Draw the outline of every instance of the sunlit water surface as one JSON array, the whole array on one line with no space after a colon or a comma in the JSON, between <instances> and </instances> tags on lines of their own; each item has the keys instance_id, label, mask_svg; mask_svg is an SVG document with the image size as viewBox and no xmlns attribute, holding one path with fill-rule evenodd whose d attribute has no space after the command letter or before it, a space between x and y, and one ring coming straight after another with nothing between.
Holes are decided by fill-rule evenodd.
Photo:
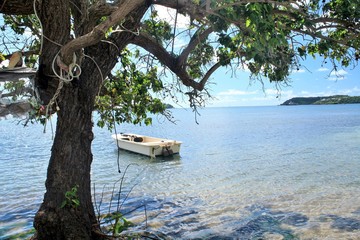
<instances>
[{"instance_id":1,"label":"sunlit water surface","mask_svg":"<svg viewBox=\"0 0 360 240\"><path fill-rule=\"evenodd\" d=\"M94 162L92 168L92 181L95 187L95 200L102 213L106 213L115 183L125 174L120 197L121 209L131 221L137 224L133 231L141 232L146 231L162 237L189 239L360 239L360 105L356 105L268 107L210 108L201 110L197 125L192 110L172 109L177 125L155 118L152 127L123 125L117 127L117 132L130 132L179 140L183 141L181 153L173 158L154 159L120 150L120 166L123 173L118 174L116 145L110 137L111 133L104 129L95 128L95 139L93 145ZM0 120L0 239L6 239L15 234L32 229L32 220L42 200L47 166L52 142L52 134L49 125L45 134L41 125L24 128L13 119ZM115 186L112 206L116 208L119 186L119 181Z\"/></svg>"}]
</instances>

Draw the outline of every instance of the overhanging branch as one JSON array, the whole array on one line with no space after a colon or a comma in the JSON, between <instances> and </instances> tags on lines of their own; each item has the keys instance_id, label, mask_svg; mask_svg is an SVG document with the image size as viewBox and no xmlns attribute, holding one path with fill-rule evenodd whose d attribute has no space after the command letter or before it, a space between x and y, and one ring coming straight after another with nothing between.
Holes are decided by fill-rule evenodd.
<instances>
[{"instance_id":1,"label":"overhanging branch","mask_svg":"<svg viewBox=\"0 0 360 240\"><path fill-rule=\"evenodd\" d=\"M105 34L110 27L124 20L126 16L137 8L141 6L144 2L143 0L126 0L122 1L107 19L98 25L90 32L86 34L71 41L61 48L61 55L65 63L70 63L72 58L72 54L76 51L81 49L95 44L104 38Z\"/></svg>"},{"instance_id":2,"label":"overhanging branch","mask_svg":"<svg viewBox=\"0 0 360 240\"><path fill-rule=\"evenodd\" d=\"M203 20L206 15L206 9L201 6L196 4L191 0L172 0L174 1L168 0L152 0L153 4L155 4L174 9L177 9L179 13L185 14L189 15L191 19L202 20Z\"/></svg>"},{"instance_id":3,"label":"overhanging branch","mask_svg":"<svg viewBox=\"0 0 360 240\"><path fill-rule=\"evenodd\" d=\"M181 54L178 58L178 64L183 65L188 57L192 50L194 50L198 44L206 39L213 31L214 30L210 27L204 30L200 28L194 35L191 39L189 43L185 49L183 50Z\"/></svg>"},{"instance_id":4,"label":"overhanging branch","mask_svg":"<svg viewBox=\"0 0 360 240\"><path fill-rule=\"evenodd\" d=\"M220 67L219 63L215 64L205 75L203 79L199 83L192 78L190 76L186 70L186 66L185 64L189 53L182 53L178 58L170 53L151 36L146 33L142 33L138 36L135 36L131 41L131 43L143 48L158 58L160 62L169 68L172 72L176 74L185 86L191 87L197 90L202 91L204 88L206 83L210 76L216 69ZM180 57L181 55L183 58L180 62ZM186 52L190 50L185 48ZM189 47L193 48L194 46Z\"/></svg>"}]
</instances>

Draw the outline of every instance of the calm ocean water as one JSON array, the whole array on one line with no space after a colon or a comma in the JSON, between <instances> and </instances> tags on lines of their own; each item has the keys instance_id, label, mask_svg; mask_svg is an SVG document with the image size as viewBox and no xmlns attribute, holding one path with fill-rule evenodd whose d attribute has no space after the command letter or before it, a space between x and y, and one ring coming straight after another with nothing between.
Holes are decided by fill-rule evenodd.
<instances>
[{"instance_id":1,"label":"calm ocean water","mask_svg":"<svg viewBox=\"0 0 360 240\"><path fill-rule=\"evenodd\" d=\"M178 239L360 239L360 104L352 105L215 108L202 109L198 118L199 124L195 123L195 115L191 110L174 109L173 114L178 121L176 125L156 118L152 127L125 125L117 126L117 132L130 132L174 139L183 141L180 155L165 159L153 159L120 150L120 166L123 173L128 165L123 184L121 198L121 209L126 213L126 217L138 225L133 231L146 231ZM0 120L0 239L6 239L15 234L32 228L32 219L42 200L47 166L53 137L49 126L45 135L41 124L26 128L16 124L17 119ZM95 186L96 203L102 198L101 213L107 212L113 186L118 191L119 179L124 175L117 172L117 147L106 129L95 128L95 138L93 146L94 159L92 171L92 179Z\"/></svg>"}]
</instances>

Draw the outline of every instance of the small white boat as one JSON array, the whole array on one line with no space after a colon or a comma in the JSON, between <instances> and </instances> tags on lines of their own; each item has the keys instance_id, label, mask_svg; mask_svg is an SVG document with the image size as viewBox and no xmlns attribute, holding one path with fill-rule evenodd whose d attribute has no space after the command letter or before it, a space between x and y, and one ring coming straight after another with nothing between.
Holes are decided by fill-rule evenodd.
<instances>
[{"instance_id":1,"label":"small white boat","mask_svg":"<svg viewBox=\"0 0 360 240\"><path fill-rule=\"evenodd\" d=\"M182 142L173 140L158 138L128 133L122 133L120 134L113 134L112 137L115 141L118 147L118 148L145 155L155 158L157 156L168 156L173 154L177 154L179 153Z\"/></svg>"}]
</instances>

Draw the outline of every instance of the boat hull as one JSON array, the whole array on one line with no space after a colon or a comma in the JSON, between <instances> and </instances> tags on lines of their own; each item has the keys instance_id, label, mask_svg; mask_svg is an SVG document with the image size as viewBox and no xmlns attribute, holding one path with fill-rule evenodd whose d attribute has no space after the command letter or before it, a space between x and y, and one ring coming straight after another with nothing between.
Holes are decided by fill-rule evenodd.
<instances>
[{"instance_id":1,"label":"boat hull","mask_svg":"<svg viewBox=\"0 0 360 240\"><path fill-rule=\"evenodd\" d=\"M141 135L133 134L113 134L112 137L116 143L118 148L129 151L149 156L154 158L157 156L168 156L174 154L179 154L182 142L173 140L158 138L150 137Z\"/></svg>"}]
</instances>

